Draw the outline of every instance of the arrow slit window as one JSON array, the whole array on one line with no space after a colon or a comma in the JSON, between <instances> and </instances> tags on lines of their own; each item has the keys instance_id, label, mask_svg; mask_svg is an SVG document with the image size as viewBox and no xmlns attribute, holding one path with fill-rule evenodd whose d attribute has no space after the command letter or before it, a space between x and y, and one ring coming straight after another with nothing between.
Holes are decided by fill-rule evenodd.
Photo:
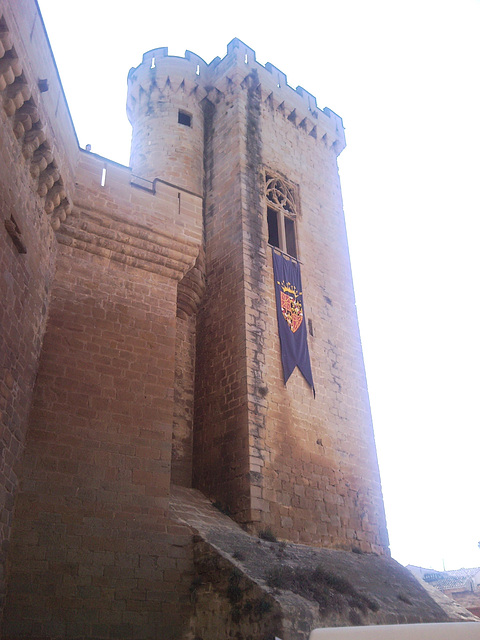
<instances>
[{"instance_id":1,"label":"arrow slit window","mask_svg":"<svg viewBox=\"0 0 480 640\"><path fill-rule=\"evenodd\" d=\"M282 178L269 172L265 173L265 191L267 206L268 244L297 259L297 251L296 228L295 224L297 215L297 195L295 187Z\"/></svg>"}]
</instances>

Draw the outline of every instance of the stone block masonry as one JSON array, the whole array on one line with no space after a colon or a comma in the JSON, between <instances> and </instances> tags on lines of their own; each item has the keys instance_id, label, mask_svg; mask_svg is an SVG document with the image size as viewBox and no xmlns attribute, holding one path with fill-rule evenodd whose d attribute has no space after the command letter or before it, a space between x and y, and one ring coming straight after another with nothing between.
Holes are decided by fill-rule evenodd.
<instances>
[{"instance_id":1,"label":"stone block masonry","mask_svg":"<svg viewBox=\"0 0 480 640\"><path fill-rule=\"evenodd\" d=\"M198 316L203 338L198 344L196 412L194 431L194 485L224 506L252 530L271 529L278 537L315 545L387 553L388 543L351 278L336 159L344 144L342 121L330 110L318 110L314 97L302 90L293 91L286 83L286 77L271 65L259 66L253 51L236 39L229 46L227 57L210 70L209 83L215 87L205 102L205 210L207 290ZM306 316L310 325L309 345L318 394L315 400L297 369L285 388L282 377L276 320L271 255L268 240L266 174L275 176L289 184L296 203L295 231L302 268Z\"/></svg>"},{"instance_id":2,"label":"stone block masonry","mask_svg":"<svg viewBox=\"0 0 480 640\"><path fill-rule=\"evenodd\" d=\"M42 100L36 79L56 76L54 61L45 46L45 36L42 31L37 9L31 5L24 14L18 4L0 3L0 448L0 612L3 606L5 594L5 564L9 546L15 498L19 482L19 467L24 448L28 418L48 312L49 298L54 278L57 244L53 230L71 209L66 184L71 180L77 145L70 120L54 129L51 125L55 108L62 124L68 113L65 103L61 101L61 87L58 82L46 100ZM41 43L43 52L33 53Z\"/></svg>"},{"instance_id":3,"label":"stone block masonry","mask_svg":"<svg viewBox=\"0 0 480 640\"><path fill-rule=\"evenodd\" d=\"M0 412L2 447L0 461L0 602L4 638L216 638L226 629L231 638L269 637L274 633L289 640L307 637L309 625L331 622L310 601L296 614L288 596L278 596L253 569L262 550L272 557L291 547L291 568L303 569L293 556L324 558L341 575L346 566L378 567L399 580L388 555L388 542L354 299L336 159L345 145L341 119L301 88L293 90L277 67L257 63L254 51L235 38L224 56L208 64L189 51L184 58L170 57L165 47L149 51L128 75L127 112L133 128L131 169L80 149L36 2L0 0ZM283 385L269 243L301 260L307 329L317 398L297 371ZM405 598L389 613L392 623L409 619ZM231 541L248 551L249 561L235 563ZM285 541L277 548L266 547L254 534ZM230 515L217 518L208 499ZM200 525L204 517L213 527L207 536ZM346 623L359 623L355 614Z\"/></svg>"},{"instance_id":4,"label":"stone block masonry","mask_svg":"<svg viewBox=\"0 0 480 640\"><path fill-rule=\"evenodd\" d=\"M163 278L134 277L119 264L99 274L101 259L66 247L59 258L57 274L60 280L53 293L49 322L44 344L46 357L42 360L24 459L22 489L17 502L10 589L5 616L16 630L14 620L31 621L30 634L38 624L43 635L82 633L97 635L107 619L129 634L138 623L146 629L156 628L159 614L146 611L140 605L150 591L150 600L161 601L162 591L158 584L164 570L155 559L167 555L166 543L173 402L175 288ZM26 604L19 596L27 582L34 590ZM34 623L31 617L32 602L43 611ZM71 298L71 291L82 292L80 298Z\"/></svg>"},{"instance_id":5,"label":"stone block masonry","mask_svg":"<svg viewBox=\"0 0 480 640\"><path fill-rule=\"evenodd\" d=\"M131 171L109 163L104 187L100 187L104 160L85 152L80 159L77 174L76 204L68 221L57 233L60 244L56 273L22 469L22 486L18 495L10 561L9 593L5 610L5 630L13 636L22 633L69 637L107 635L115 629L116 637L168 637L168 626L178 630L181 623L165 613L173 604L180 612L183 600L188 600L187 578L191 561L190 533L172 525L168 518L174 393L177 282L194 266L201 242L201 200L185 193L179 214L177 190L159 184L154 194L130 185ZM172 209L180 219L166 230L164 220L172 218Z\"/></svg>"}]
</instances>

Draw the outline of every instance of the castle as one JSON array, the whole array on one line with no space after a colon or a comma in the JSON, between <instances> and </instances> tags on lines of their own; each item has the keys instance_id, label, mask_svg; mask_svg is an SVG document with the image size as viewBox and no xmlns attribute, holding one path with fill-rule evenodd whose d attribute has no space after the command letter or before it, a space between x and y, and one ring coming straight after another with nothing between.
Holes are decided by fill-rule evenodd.
<instances>
[{"instance_id":1,"label":"castle","mask_svg":"<svg viewBox=\"0 0 480 640\"><path fill-rule=\"evenodd\" d=\"M79 148L37 3L0 1L0 289L1 295L0 412L2 428L0 584L4 638L69 638L306 638L313 625L444 620L444 614L390 556L351 276L336 158L345 146L342 120L302 88L289 88L285 74L272 65L259 65L253 50L237 39L229 43L226 55L207 64L190 51L182 58L168 56L166 47L149 51L128 76L127 113L133 128L130 168ZM312 381L297 366L284 382L272 262L275 256L301 269L303 292L284 282L284 294L304 295L292 332L302 325ZM305 577L306 565L321 566L334 608L294 589L281 590L284 567ZM277 579L268 570L276 561Z\"/></svg>"}]
</instances>

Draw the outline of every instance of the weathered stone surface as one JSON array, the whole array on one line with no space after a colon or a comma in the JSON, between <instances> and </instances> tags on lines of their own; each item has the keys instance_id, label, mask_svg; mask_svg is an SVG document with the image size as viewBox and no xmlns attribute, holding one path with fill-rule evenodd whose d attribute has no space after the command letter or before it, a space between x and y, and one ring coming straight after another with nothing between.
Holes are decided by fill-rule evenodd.
<instances>
[{"instance_id":1,"label":"weathered stone surface","mask_svg":"<svg viewBox=\"0 0 480 640\"><path fill-rule=\"evenodd\" d=\"M196 534L194 550L196 572L192 588L195 592L193 626L194 633L207 640L217 637L210 621L214 617L220 618L224 638L249 638L278 636L285 640L306 640L310 631L317 627L383 624L399 624L446 621L459 618L446 613L427 593L409 571L390 558L373 554L314 548L282 541L269 541L249 534L229 518L218 511L197 491L176 486L172 491L172 512L182 524L188 525Z\"/></svg>"},{"instance_id":2,"label":"weathered stone surface","mask_svg":"<svg viewBox=\"0 0 480 640\"><path fill-rule=\"evenodd\" d=\"M328 109L320 110L308 91L288 87L285 75L273 66L257 64L254 51L236 38L228 46L227 55L208 64L188 51L184 58L168 56L165 48L147 52L141 64L129 74L128 114L133 125L132 169L80 149L35 0L0 0L0 411L2 453L0 460L0 607L4 608L2 632L6 638L173 638L261 637L304 638L311 627L324 623L437 619L440 612L388 557L388 542L351 278L336 159L345 144L341 119ZM272 179L288 186L288 206L302 268L308 338L317 397L297 371L284 386L277 331L267 207L273 205L266 185ZM210 508L188 486L200 488L249 530L289 541L281 544L258 540ZM335 608L313 601L328 573L336 585L325 586ZM298 586L318 564L313 593ZM171 482L184 485L186 493L171 496ZM274 588L277 579L290 580L291 591Z\"/></svg>"}]
</instances>

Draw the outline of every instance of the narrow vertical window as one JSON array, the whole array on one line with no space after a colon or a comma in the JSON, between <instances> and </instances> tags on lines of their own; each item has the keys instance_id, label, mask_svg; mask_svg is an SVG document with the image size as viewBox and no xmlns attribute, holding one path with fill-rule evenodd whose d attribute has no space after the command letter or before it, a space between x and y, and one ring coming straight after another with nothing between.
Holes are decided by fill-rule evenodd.
<instances>
[{"instance_id":1,"label":"narrow vertical window","mask_svg":"<svg viewBox=\"0 0 480 640\"><path fill-rule=\"evenodd\" d=\"M285 230L285 235L286 253L293 257L297 257L296 243L295 230L295 225L294 220L290 218L285 216L284 218Z\"/></svg>"},{"instance_id":2,"label":"narrow vertical window","mask_svg":"<svg viewBox=\"0 0 480 640\"><path fill-rule=\"evenodd\" d=\"M278 228L278 219L277 212L271 208L267 208L268 235L268 243L276 248L280 248Z\"/></svg>"}]
</instances>

